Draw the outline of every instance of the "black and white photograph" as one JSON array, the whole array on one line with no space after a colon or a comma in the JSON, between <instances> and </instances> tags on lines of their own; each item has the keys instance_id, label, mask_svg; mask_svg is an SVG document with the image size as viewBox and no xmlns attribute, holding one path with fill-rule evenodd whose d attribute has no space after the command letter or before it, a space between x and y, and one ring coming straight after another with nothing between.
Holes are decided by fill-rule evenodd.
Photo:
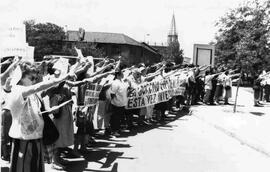
<instances>
[{"instance_id":1,"label":"black and white photograph","mask_svg":"<svg viewBox=\"0 0 270 172\"><path fill-rule=\"evenodd\" d=\"M0 56L1 84L0 88L1 110L1 146L0 172L185 172L270 172L270 91L270 0L0 0Z\"/></svg>"}]
</instances>

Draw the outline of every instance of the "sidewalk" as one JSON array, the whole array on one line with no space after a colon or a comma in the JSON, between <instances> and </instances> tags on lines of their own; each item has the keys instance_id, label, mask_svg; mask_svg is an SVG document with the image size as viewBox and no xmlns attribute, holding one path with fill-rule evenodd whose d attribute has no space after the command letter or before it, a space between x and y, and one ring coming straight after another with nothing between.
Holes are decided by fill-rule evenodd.
<instances>
[{"instance_id":1,"label":"sidewalk","mask_svg":"<svg viewBox=\"0 0 270 172\"><path fill-rule=\"evenodd\" d=\"M270 103L264 103L264 107L253 107L253 90L250 88L239 88L238 98L237 102L236 113L233 113L233 105L221 105L211 106L205 105L193 106L191 107L192 115L205 122L228 135L229 136L237 140L242 144L247 146L269 157L270 157L270 134L267 132L270 131L270 117L269 113L270 109ZM236 87L233 87L233 96L230 103L234 103L236 92Z\"/></svg>"}]
</instances>

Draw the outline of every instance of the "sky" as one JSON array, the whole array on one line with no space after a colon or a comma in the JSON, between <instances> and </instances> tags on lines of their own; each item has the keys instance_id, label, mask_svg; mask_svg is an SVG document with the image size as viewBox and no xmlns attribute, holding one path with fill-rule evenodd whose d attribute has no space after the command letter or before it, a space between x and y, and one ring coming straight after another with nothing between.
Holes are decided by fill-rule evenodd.
<instances>
[{"instance_id":1,"label":"sky","mask_svg":"<svg viewBox=\"0 0 270 172\"><path fill-rule=\"evenodd\" d=\"M68 30L77 30L81 27L87 31L96 32L101 32L122 33L138 41L143 41L159 45L166 43L173 13L175 14L176 27L178 34L180 46L184 51L186 57L193 57L193 44L207 44L215 39L214 37L217 32L215 25L219 18L225 15L231 9L237 7L246 0L0 0L0 24L2 25L33 19L38 23L50 22L63 27L67 25Z\"/></svg>"}]
</instances>

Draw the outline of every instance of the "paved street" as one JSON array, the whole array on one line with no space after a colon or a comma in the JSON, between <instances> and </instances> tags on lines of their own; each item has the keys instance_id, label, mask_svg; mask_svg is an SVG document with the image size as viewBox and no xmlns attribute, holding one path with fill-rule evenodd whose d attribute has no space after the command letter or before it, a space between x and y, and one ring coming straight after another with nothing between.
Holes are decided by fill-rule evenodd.
<instances>
[{"instance_id":1,"label":"paved street","mask_svg":"<svg viewBox=\"0 0 270 172\"><path fill-rule=\"evenodd\" d=\"M223 106L207 106L203 105L191 107L191 114L186 111L182 112L177 115L170 115L170 119L166 123L160 124L150 128L141 128L137 135L124 136L119 138L105 139L97 139L92 148L89 148L89 153L85 155L84 159L75 159L67 158L71 162L66 171L75 172L87 171L104 172L110 171L127 172L145 172L149 171L162 172L166 171L203 172L251 172L255 171L266 172L270 172L270 138L268 134L269 128L270 118L268 114L270 108L270 104L265 104L264 108L253 107L251 90L247 88L240 88L239 95L237 113L232 113L233 105ZM46 171L52 172L57 170L52 170L49 165L46 165ZM5 167L3 171L8 170Z\"/></svg>"}]
</instances>

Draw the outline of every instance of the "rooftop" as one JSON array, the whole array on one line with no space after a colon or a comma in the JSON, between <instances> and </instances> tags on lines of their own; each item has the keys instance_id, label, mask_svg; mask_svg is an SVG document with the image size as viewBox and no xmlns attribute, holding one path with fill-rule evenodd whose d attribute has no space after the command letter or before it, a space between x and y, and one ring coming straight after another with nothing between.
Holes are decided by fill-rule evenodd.
<instances>
[{"instance_id":1,"label":"rooftop","mask_svg":"<svg viewBox=\"0 0 270 172\"><path fill-rule=\"evenodd\" d=\"M88 42L105 43L124 44L137 46L141 46L141 44L135 40L129 37L124 34L118 33L97 32L96 32L85 32L84 41ZM67 31L68 38L66 39L69 41L78 41L79 39L79 31Z\"/></svg>"}]
</instances>

